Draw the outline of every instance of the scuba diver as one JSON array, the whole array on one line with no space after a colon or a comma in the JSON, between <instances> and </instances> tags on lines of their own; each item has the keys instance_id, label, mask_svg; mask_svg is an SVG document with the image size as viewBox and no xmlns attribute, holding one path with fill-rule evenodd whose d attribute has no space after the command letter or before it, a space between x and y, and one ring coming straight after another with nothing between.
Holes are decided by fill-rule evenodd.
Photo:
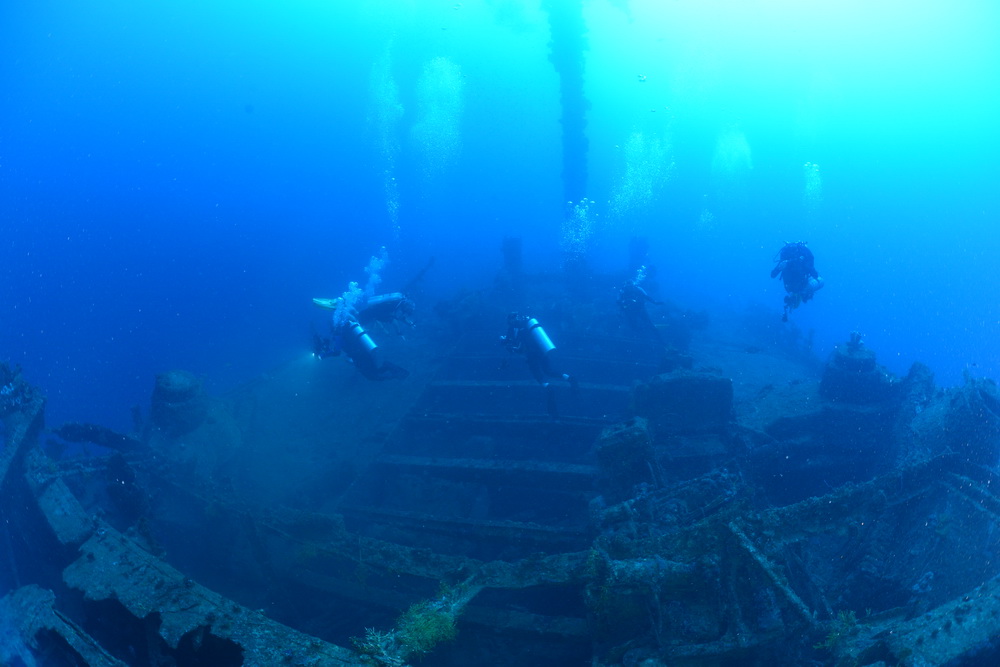
<instances>
[{"instance_id":1,"label":"scuba diver","mask_svg":"<svg viewBox=\"0 0 1000 667\"><path fill-rule=\"evenodd\" d=\"M368 309L367 305L359 311L348 305L343 297L332 299L313 299L314 303L322 308L334 310L330 337L323 337L314 333L314 356L320 359L330 356L339 356L342 352L348 357L363 376L370 380L378 381L392 379L405 379L410 374L406 369L382 359L378 346L365 330L359 320L364 312ZM376 316L385 312L394 317L401 306L399 302L389 310L384 304L394 301L390 299L375 304L376 310L370 313L373 321L382 321Z\"/></svg>"},{"instance_id":2,"label":"scuba diver","mask_svg":"<svg viewBox=\"0 0 1000 667\"><path fill-rule=\"evenodd\" d=\"M366 327L377 323L383 330L388 331L390 327L398 335L402 336L402 324L412 328L414 325L410 318L415 311L415 303L402 293L396 292L369 297L359 296L354 303L349 305L342 296L331 299L314 298L313 303L322 308L334 311L334 319L341 322L346 318L353 319ZM353 304L361 304L360 309Z\"/></svg>"},{"instance_id":3,"label":"scuba diver","mask_svg":"<svg viewBox=\"0 0 1000 667\"><path fill-rule=\"evenodd\" d=\"M515 312L508 315L507 320L508 329L506 335L500 337L500 342L508 352L523 354L534 378L547 392L547 410L550 416L558 417L555 402L554 389L546 378L555 378L564 380L570 383L572 389L576 391L578 384L576 378L565 373L559 374L552 367L551 356L555 349L555 345L536 319Z\"/></svg>"},{"instance_id":4,"label":"scuba diver","mask_svg":"<svg viewBox=\"0 0 1000 667\"><path fill-rule=\"evenodd\" d=\"M795 309L802 303L809 301L817 291L824 286L824 281L815 269L813 253L806 247L806 242L786 242L785 246L777 253L773 259L776 263L770 274L772 279L780 276L787 294L784 298L784 308L782 321L787 322L789 312Z\"/></svg>"},{"instance_id":5,"label":"scuba diver","mask_svg":"<svg viewBox=\"0 0 1000 667\"><path fill-rule=\"evenodd\" d=\"M401 292L394 292L368 298L362 308L356 313L358 322L368 327L377 322L386 331L391 325L393 332L401 337L403 324L411 329L414 325L410 318L415 311L415 304Z\"/></svg>"},{"instance_id":6,"label":"scuba diver","mask_svg":"<svg viewBox=\"0 0 1000 667\"><path fill-rule=\"evenodd\" d=\"M333 331L331 338L314 335L314 355L318 358L322 359L328 356L338 356L343 352L365 378L375 381L394 379L405 379L410 374L406 369L382 359L378 347L358 321L352 319L337 327L332 327Z\"/></svg>"},{"instance_id":7,"label":"scuba diver","mask_svg":"<svg viewBox=\"0 0 1000 667\"><path fill-rule=\"evenodd\" d=\"M628 280L620 290L617 302L621 313L625 318L632 330L638 334L652 338L657 343L663 345L662 336L651 319L646 309L647 302L660 306L665 304L651 297L641 285L646 277L646 266L640 266L635 278Z\"/></svg>"}]
</instances>

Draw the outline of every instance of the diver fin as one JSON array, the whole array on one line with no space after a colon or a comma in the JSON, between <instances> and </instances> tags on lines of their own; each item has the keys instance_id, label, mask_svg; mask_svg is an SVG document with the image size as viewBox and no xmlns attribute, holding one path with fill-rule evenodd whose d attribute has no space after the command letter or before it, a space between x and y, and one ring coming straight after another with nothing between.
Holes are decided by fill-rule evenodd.
<instances>
[{"instance_id":1,"label":"diver fin","mask_svg":"<svg viewBox=\"0 0 1000 667\"><path fill-rule=\"evenodd\" d=\"M314 304L322 308L332 310L336 310L343 301L343 297L338 297L333 299L313 298L312 300Z\"/></svg>"}]
</instances>

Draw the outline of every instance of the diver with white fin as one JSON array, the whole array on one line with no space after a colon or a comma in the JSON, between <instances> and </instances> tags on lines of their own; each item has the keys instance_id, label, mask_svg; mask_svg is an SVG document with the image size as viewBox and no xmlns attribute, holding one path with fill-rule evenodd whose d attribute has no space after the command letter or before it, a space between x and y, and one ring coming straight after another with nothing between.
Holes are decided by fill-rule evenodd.
<instances>
[{"instance_id":1,"label":"diver with white fin","mask_svg":"<svg viewBox=\"0 0 1000 667\"><path fill-rule=\"evenodd\" d=\"M410 374L407 370L381 358L379 347L357 319L358 313L352 309L338 319L338 311L343 313L347 308L343 299L312 299L319 307L335 309L329 338L314 334L314 356L320 359L330 356L339 356L342 352L348 357L363 376L370 380L378 381L392 379L405 379Z\"/></svg>"},{"instance_id":2,"label":"diver with white fin","mask_svg":"<svg viewBox=\"0 0 1000 667\"><path fill-rule=\"evenodd\" d=\"M360 323L366 326L377 324L385 331L390 330L398 336L402 336L404 326L411 329L415 326L410 318L415 311L415 303L401 292L392 292L371 297L366 300L364 306L357 312L357 318Z\"/></svg>"},{"instance_id":3,"label":"diver with white fin","mask_svg":"<svg viewBox=\"0 0 1000 667\"><path fill-rule=\"evenodd\" d=\"M351 282L342 296L332 299L314 298L313 303L322 308L332 310L330 338L314 334L314 356L321 359L330 356L338 356L343 352L353 363L362 375L370 380L404 379L410 374L405 369L383 359L378 346L362 325L364 321L398 324L400 320L409 324L408 316L413 312L412 303L401 294L395 293L381 297L374 296L374 290L381 281L380 273L387 260L387 252L382 248L380 254L372 257L365 271L370 276L363 291L357 282Z\"/></svg>"},{"instance_id":4,"label":"diver with white fin","mask_svg":"<svg viewBox=\"0 0 1000 667\"><path fill-rule=\"evenodd\" d=\"M507 315L507 334L500 337L501 344L511 353L523 354L533 377L547 392L547 411L550 416L557 417L558 413L555 402L554 389L548 379L560 379L568 382L575 394L578 387L578 380L569 374L556 372L552 367L551 357L556 347L537 319L514 312Z\"/></svg>"}]
</instances>

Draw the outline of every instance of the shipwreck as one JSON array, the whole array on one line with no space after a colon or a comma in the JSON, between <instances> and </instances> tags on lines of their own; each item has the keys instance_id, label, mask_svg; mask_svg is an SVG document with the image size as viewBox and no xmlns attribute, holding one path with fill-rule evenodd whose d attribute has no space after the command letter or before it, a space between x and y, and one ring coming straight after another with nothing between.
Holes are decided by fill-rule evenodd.
<instances>
[{"instance_id":1,"label":"shipwreck","mask_svg":"<svg viewBox=\"0 0 1000 667\"><path fill-rule=\"evenodd\" d=\"M403 383L368 383L344 363L296 362L222 396L207 395L198 376L179 371L162 373L132 433L117 433L93 424L45 425L45 398L12 366L0 366L0 409L5 435L0 458L0 664L9 665L515 665L978 665L1000 661L1000 498L997 494L1000 394L992 381L969 377L961 388L941 389L919 363L904 378L888 373L856 334L818 361L805 340L773 316L750 312L723 324L677 308L659 321L666 348L620 329L611 304L568 305L555 288L533 298L578 386L554 386L557 415L518 358L508 358L495 341L505 314L494 294L467 292L440 306L408 341L386 339L386 348L412 371Z\"/></svg>"}]
</instances>

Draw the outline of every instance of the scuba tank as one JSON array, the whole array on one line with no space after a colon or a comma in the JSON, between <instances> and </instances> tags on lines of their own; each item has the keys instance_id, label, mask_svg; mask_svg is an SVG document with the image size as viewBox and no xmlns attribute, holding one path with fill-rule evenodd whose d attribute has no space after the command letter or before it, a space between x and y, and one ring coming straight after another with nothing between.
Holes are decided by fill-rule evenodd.
<instances>
[{"instance_id":1,"label":"scuba tank","mask_svg":"<svg viewBox=\"0 0 1000 667\"><path fill-rule=\"evenodd\" d=\"M532 343L543 356L555 349L555 345L537 320L536 318L529 318L527 322L527 333Z\"/></svg>"},{"instance_id":2,"label":"scuba tank","mask_svg":"<svg viewBox=\"0 0 1000 667\"><path fill-rule=\"evenodd\" d=\"M395 292L369 297L365 303L365 308L368 308L380 305L387 302L394 302L392 301L402 302L405 298L404 294L399 292Z\"/></svg>"},{"instance_id":3,"label":"scuba tank","mask_svg":"<svg viewBox=\"0 0 1000 667\"><path fill-rule=\"evenodd\" d=\"M354 350L367 354L371 354L378 346L358 322L352 321L347 326L344 335L345 341L344 348L353 356L355 356Z\"/></svg>"}]
</instances>

